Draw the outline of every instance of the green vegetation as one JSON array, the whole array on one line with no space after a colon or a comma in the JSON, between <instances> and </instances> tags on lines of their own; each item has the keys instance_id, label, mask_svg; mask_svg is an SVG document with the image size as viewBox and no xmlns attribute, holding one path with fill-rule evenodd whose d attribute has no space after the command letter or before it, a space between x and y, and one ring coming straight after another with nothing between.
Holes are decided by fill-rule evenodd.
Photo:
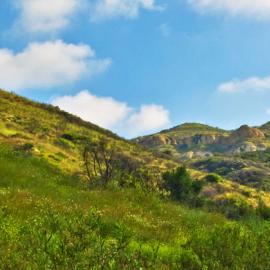
<instances>
[{"instance_id":1,"label":"green vegetation","mask_svg":"<svg viewBox=\"0 0 270 270\"><path fill-rule=\"evenodd\" d=\"M205 176L205 180L208 182L213 183L218 183L222 181L222 177L220 175L212 173L213 174L209 174Z\"/></svg>"},{"instance_id":2,"label":"green vegetation","mask_svg":"<svg viewBox=\"0 0 270 270\"><path fill-rule=\"evenodd\" d=\"M190 175L185 167L179 167L171 172L167 172L163 174L164 184L164 188L168 191L170 192L172 198L179 201L188 201L192 200L196 197L195 196L199 194L202 188L202 183L198 181L193 181Z\"/></svg>"},{"instance_id":3,"label":"green vegetation","mask_svg":"<svg viewBox=\"0 0 270 270\"><path fill-rule=\"evenodd\" d=\"M269 149L265 151L260 151L244 153L241 154L240 157L247 160L251 160L255 162L266 163L270 164L270 149Z\"/></svg>"},{"instance_id":4,"label":"green vegetation","mask_svg":"<svg viewBox=\"0 0 270 270\"><path fill-rule=\"evenodd\" d=\"M169 201L162 201L154 193L146 193L138 187L137 189L121 189L116 186L88 191L80 180L75 177L71 177L54 168L43 159L30 156L25 152L16 150L4 145L0 145L0 199L1 203L0 218L0 269L7 269L253 269L269 269L269 240L270 225L265 222L257 220L236 223L227 220L219 214L207 213L201 210L193 210ZM188 175L184 168L177 170L179 175L187 179Z\"/></svg>"},{"instance_id":5,"label":"green vegetation","mask_svg":"<svg viewBox=\"0 0 270 270\"><path fill-rule=\"evenodd\" d=\"M214 127L197 123L187 123L180 125L167 130L160 131L162 132L160 133L173 134L178 137L183 137L190 136L198 134L224 134L228 133L224 130Z\"/></svg>"},{"instance_id":6,"label":"green vegetation","mask_svg":"<svg viewBox=\"0 0 270 270\"><path fill-rule=\"evenodd\" d=\"M230 179L240 184L255 188L261 190L270 192L270 181L269 183L270 175L270 169L265 164L259 163L254 163L251 157L255 158L260 153L255 152L253 153L249 153L241 154L241 156L245 156L245 159L237 156L235 157L216 157L198 160L190 163L193 168L204 171L208 173L214 173L226 178Z\"/></svg>"},{"instance_id":7,"label":"green vegetation","mask_svg":"<svg viewBox=\"0 0 270 270\"><path fill-rule=\"evenodd\" d=\"M225 164L216 157L196 164L192 162L188 163L189 167L182 166L177 159L172 160L176 150L171 144L163 146L163 154L156 154L121 138L110 132L46 104L39 104L0 90L0 269L54 269L158 269L209 270L270 269L270 223L270 197L268 193L252 188L243 180L244 186L226 179L238 170L251 169L255 161L238 157L233 164L231 159L227 159ZM213 132L227 135L224 131L198 124L188 124L181 127L184 137L196 127L196 132ZM195 136L196 144L205 138ZM264 170L265 163L254 169ZM167 141L167 136L158 138Z\"/></svg>"},{"instance_id":8,"label":"green vegetation","mask_svg":"<svg viewBox=\"0 0 270 270\"><path fill-rule=\"evenodd\" d=\"M46 159L49 163L70 174L75 174L80 176L81 178L88 179L85 169L83 157L84 150L87 142L98 142L106 139L109 144L116 146L118 150L128 156L136 162L140 162L149 168L166 170L175 166L172 161L157 157L137 145L131 143L121 138L109 131L92 124L84 121L77 117L60 110L59 108L44 104L37 103L7 92L0 90L0 140L17 147L21 147L26 144L34 145L31 150L32 154Z\"/></svg>"}]
</instances>

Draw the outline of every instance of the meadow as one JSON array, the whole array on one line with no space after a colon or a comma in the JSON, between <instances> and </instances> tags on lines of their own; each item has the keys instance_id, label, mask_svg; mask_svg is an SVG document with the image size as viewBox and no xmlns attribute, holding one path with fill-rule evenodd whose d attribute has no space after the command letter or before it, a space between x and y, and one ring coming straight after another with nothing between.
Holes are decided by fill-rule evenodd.
<instances>
[{"instance_id":1,"label":"meadow","mask_svg":"<svg viewBox=\"0 0 270 270\"><path fill-rule=\"evenodd\" d=\"M60 171L45 160L17 150L5 144L0 144L0 269L192 269L260 269L265 270L270 268L270 227L267 221L257 218L246 218L236 221L230 220L218 213L210 213L200 209L192 209L182 204L161 198L157 194L147 192L139 188L119 188L114 182L105 188L94 188L90 190L81 180Z\"/></svg>"}]
</instances>

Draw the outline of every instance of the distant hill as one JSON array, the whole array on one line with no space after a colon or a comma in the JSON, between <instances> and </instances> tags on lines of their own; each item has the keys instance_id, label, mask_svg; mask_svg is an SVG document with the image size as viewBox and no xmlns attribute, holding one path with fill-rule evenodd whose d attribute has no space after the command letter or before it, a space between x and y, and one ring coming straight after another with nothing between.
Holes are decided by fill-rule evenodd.
<instances>
[{"instance_id":1,"label":"distant hill","mask_svg":"<svg viewBox=\"0 0 270 270\"><path fill-rule=\"evenodd\" d=\"M268 168L270 163L265 157L270 146L270 122L259 127L251 127L244 125L236 130L228 131L206 125L195 123L186 123L152 135L136 138L135 141L147 148L157 152L166 154L173 159L190 164L193 168L207 172L214 172L240 183L244 183L248 185L260 187L269 190L270 188L270 172ZM241 166L233 166L240 162Z\"/></svg>"},{"instance_id":2,"label":"distant hill","mask_svg":"<svg viewBox=\"0 0 270 270\"><path fill-rule=\"evenodd\" d=\"M186 123L170 129L161 131L161 132L155 134L134 139L138 143L147 147L148 148L167 153L171 152L171 154L183 159L196 158L208 156L212 156L216 154L233 154L246 152L261 151L266 150L270 145L270 141L268 138L268 126L267 124L257 128L244 125L236 130L228 131L206 125L194 123Z\"/></svg>"}]
</instances>

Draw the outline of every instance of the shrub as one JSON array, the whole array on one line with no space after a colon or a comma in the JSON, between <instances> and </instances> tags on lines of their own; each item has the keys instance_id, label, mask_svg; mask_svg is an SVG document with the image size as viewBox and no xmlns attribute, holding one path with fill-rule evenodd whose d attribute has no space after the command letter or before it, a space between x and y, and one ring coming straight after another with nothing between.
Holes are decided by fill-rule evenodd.
<instances>
[{"instance_id":1,"label":"shrub","mask_svg":"<svg viewBox=\"0 0 270 270\"><path fill-rule=\"evenodd\" d=\"M221 182L222 178L220 175L212 173L213 174L207 174L209 175L205 176L205 180L210 183L217 183Z\"/></svg>"},{"instance_id":2,"label":"shrub","mask_svg":"<svg viewBox=\"0 0 270 270\"><path fill-rule=\"evenodd\" d=\"M185 167L180 167L170 172L167 172L163 174L164 186L164 188L170 192L173 199L181 201L185 201L197 194L201 191L202 187L202 186L201 182L197 181L193 181L193 180Z\"/></svg>"},{"instance_id":3,"label":"shrub","mask_svg":"<svg viewBox=\"0 0 270 270\"><path fill-rule=\"evenodd\" d=\"M254 215L254 209L247 203L245 199L239 196L234 196L236 197L228 198L227 198L221 201L220 204L221 211L225 213L228 218L233 219L240 219L241 217L245 217Z\"/></svg>"},{"instance_id":4,"label":"shrub","mask_svg":"<svg viewBox=\"0 0 270 270\"><path fill-rule=\"evenodd\" d=\"M24 154L30 154L34 147L35 146L31 143L26 143L24 144L23 144L17 147L16 148L15 150L20 152Z\"/></svg>"},{"instance_id":5,"label":"shrub","mask_svg":"<svg viewBox=\"0 0 270 270\"><path fill-rule=\"evenodd\" d=\"M61 138L62 138L69 141L74 142L76 141L76 137L75 139L74 135L67 133L63 134L62 133Z\"/></svg>"},{"instance_id":6,"label":"shrub","mask_svg":"<svg viewBox=\"0 0 270 270\"><path fill-rule=\"evenodd\" d=\"M74 145L71 141L64 138L60 138L57 140L55 140L55 145L59 146L64 149L67 149L74 148Z\"/></svg>"},{"instance_id":7,"label":"shrub","mask_svg":"<svg viewBox=\"0 0 270 270\"><path fill-rule=\"evenodd\" d=\"M265 219L268 219L266 220L270 219L270 207L268 207L262 199L260 199L258 205L257 211L258 215Z\"/></svg>"}]
</instances>

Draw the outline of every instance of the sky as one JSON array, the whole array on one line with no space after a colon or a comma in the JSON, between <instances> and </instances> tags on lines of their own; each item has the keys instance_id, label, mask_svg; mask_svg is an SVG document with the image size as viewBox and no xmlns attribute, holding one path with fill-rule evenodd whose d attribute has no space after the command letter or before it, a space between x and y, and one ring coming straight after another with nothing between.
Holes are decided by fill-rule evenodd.
<instances>
[{"instance_id":1,"label":"sky","mask_svg":"<svg viewBox=\"0 0 270 270\"><path fill-rule=\"evenodd\" d=\"M260 125L270 120L270 0L101 0L0 0L0 88L14 92L37 101L49 103L89 121L111 130L126 138L130 138L148 134L186 122L198 122L226 129L234 129L243 124Z\"/></svg>"}]
</instances>

